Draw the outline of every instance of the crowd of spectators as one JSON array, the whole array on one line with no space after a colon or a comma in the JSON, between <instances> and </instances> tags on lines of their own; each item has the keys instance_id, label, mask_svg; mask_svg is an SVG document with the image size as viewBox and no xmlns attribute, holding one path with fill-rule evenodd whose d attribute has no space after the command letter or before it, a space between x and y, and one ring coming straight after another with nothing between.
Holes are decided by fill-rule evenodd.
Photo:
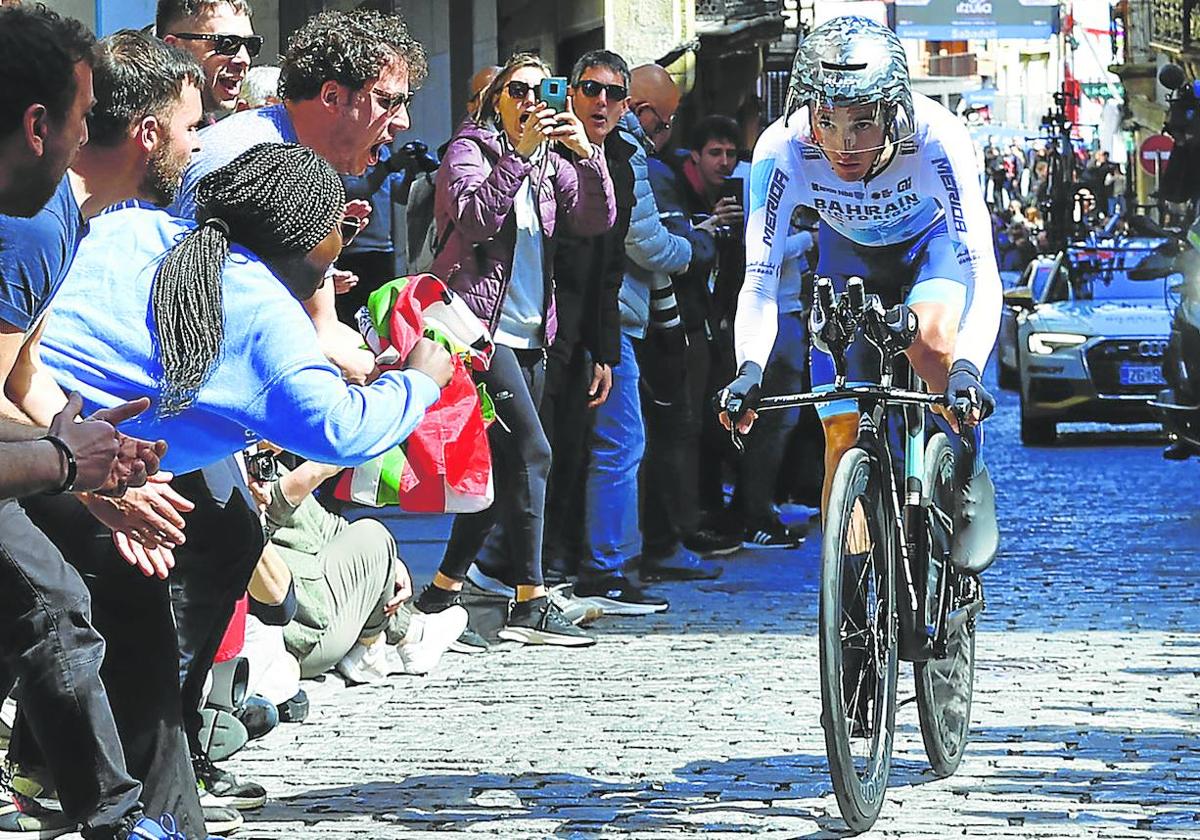
<instances>
[{"instance_id":1,"label":"crowd of spectators","mask_svg":"<svg viewBox=\"0 0 1200 840\"><path fill-rule=\"evenodd\" d=\"M1049 229L1050 205L1058 203L1070 213L1064 232L1069 237L1084 238L1089 231L1100 228L1119 211L1123 202L1124 180L1121 168L1105 150L1087 151L1082 144L1074 143L1060 169L1065 183L1061 187L1051 183L1051 163L1048 157L1056 152L1041 138L1024 145L1013 142L1005 148L993 139L980 149L980 154L984 192L991 209L998 264L1001 271L1020 272L1032 258L1055 247ZM1054 195L1056 189L1065 190L1065 196Z\"/></svg>"},{"instance_id":2,"label":"crowd of spectators","mask_svg":"<svg viewBox=\"0 0 1200 840\"><path fill-rule=\"evenodd\" d=\"M567 69L566 100L557 103L542 86L557 70L530 53L476 73L463 119L450 138L421 138L406 108L428 73L425 53L400 17L371 11L317 13L290 38L278 66L252 66L262 49L248 0L159 0L154 22L97 40L80 23L26 2L0 7L0 309L0 693L13 702L0 833L50 837L80 829L87 840L206 838L235 831L268 792L218 766L247 740L308 713L301 680L336 670L351 686L430 672L447 652L480 653L500 639L563 650L595 644L604 614L640 616L669 608L656 583L710 580L723 573L711 558L744 549L796 548L805 537L803 520L782 521L781 465L802 420L796 411L764 417L741 460L715 421L710 397L732 374L731 321L744 266L742 242L750 153L763 116L755 99L731 116L705 115L680 137L675 122L682 94L667 71L595 49ZM414 582L388 527L334 502L330 489L342 469L378 457L408 439L455 374L450 352L427 338L386 370L364 342L356 315L371 293L393 277L424 270L441 278L487 328L495 345L489 367L474 374L496 409L488 434L496 492L490 508L456 515L441 564L431 580ZM803 302L814 257L813 216L791 218L780 296L780 337L766 387L782 391L805 387ZM503 625L490 640L470 620L464 595L507 599Z\"/></svg>"}]
</instances>

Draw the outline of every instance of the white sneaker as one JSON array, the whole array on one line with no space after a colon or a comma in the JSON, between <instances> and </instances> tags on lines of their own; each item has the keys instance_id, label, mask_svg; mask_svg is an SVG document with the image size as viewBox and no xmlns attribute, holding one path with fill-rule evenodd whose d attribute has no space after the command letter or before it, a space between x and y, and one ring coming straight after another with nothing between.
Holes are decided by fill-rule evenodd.
<instances>
[{"instance_id":1,"label":"white sneaker","mask_svg":"<svg viewBox=\"0 0 1200 840\"><path fill-rule=\"evenodd\" d=\"M434 669L442 656L459 637L467 626L468 614L465 608L460 605L454 605L438 613L424 614L413 612L409 629L404 641L394 648L402 663L404 672L413 675L426 675Z\"/></svg>"},{"instance_id":2,"label":"white sneaker","mask_svg":"<svg viewBox=\"0 0 1200 840\"><path fill-rule=\"evenodd\" d=\"M390 674L405 673L405 666L396 653L395 648L387 643L386 639L382 634L372 645L366 646L356 643L350 650L336 665L335 669L352 684L367 684L385 680Z\"/></svg>"},{"instance_id":3,"label":"white sneaker","mask_svg":"<svg viewBox=\"0 0 1200 840\"><path fill-rule=\"evenodd\" d=\"M603 608L584 599L576 598L572 591L572 583L563 583L548 589L548 596L551 600L560 610L566 619L575 625L587 625L602 617L604 613Z\"/></svg>"}]
</instances>

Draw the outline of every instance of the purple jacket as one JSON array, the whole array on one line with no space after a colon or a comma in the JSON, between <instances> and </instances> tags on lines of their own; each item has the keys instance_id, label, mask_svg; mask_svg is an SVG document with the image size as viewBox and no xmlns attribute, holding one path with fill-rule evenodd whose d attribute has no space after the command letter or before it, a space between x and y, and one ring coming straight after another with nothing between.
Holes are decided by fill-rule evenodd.
<instances>
[{"instance_id":1,"label":"purple jacket","mask_svg":"<svg viewBox=\"0 0 1200 840\"><path fill-rule=\"evenodd\" d=\"M510 150L503 153L498 132L469 122L463 123L448 146L437 173L434 213L439 243L445 236L445 245L433 261L432 273L446 281L494 333L509 283L516 236L516 225L512 207L523 178L539 170ZM553 343L557 325L552 272L556 225L561 221L571 235L583 237L599 235L615 224L616 210L613 187L602 153L589 160L573 163L551 149L539 193L539 213L543 234L543 263L546 283L545 344Z\"/></svg>"}]
</instances>

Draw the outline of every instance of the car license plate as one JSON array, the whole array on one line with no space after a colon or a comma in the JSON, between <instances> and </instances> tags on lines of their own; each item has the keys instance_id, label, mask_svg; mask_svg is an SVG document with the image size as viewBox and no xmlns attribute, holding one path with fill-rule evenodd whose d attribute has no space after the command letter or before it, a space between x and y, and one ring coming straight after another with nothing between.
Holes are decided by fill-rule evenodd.
<instances>
[{"instance_id":1,"label":"car license plate","mask_svg":"<svg viewBox=\"0 0 1200 840\"><path fill-rule=\"evenodd\" d=\"M1124 363L1120 365L1119 379L1121 386L1158 385L1166 385L1161 366L1149 364Z\"/></svg>"}]
</instances>

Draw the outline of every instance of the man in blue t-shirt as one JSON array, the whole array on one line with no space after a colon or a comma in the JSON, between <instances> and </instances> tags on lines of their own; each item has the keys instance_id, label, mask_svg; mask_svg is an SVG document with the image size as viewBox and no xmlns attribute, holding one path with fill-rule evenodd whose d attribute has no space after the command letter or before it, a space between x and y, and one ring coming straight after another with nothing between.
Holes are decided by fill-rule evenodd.
<instances>
[{"instance_id":1,"label":"man in blue t-shirt","mask_svg":"<svg viewBox=\"0 0 1200 840\"><path fill-rule=\"evenodd\" d=\"M39 213L48 202L58 206L57 215L67 213L61 204L64 173L87 136L85 116L92 103L92 35L76 21L38 10L3 10L4 29L0 29L0 55L6 59L6 84L16 94L5 98L0 125L0 212L24 220ZM44 438L45 429L29 425L27 418L13 419L0 413L0 499L18 497L61 487L68 470L68 456ZM55 424L76 463L77 486L100 486L114 465L112 445L104 442L113 437L110 425L103 421L88 426ZM0 296L7 297L20 291L9 286L13 271L12 249L0 241ZM0 322L8 317L0 306ZM68 241L61 251L74 250Z\"/></svg>"},{"instance_id":2,"label":"man in blue t-shirt","mask_svg":"<svg viewBox=\"0 0 1200 840\"><path fill-rule=\"evenodd\" d=\"M59 390L54 409L34 421L50 427L30 425L31 414L6 399L0 407L0 441L33 441L0 445L0 503L0 695L16 688L25 720L58 792L62 813L47 812L15 795L17 808L0 816L0 831L56 836L80 824L86 840L169 837L161 822L143 817L141 785L128 773L113 713L100 674L106 644L92 623L92 604L80 576L12 498L40 492L119 490L124 483L139 483L156 470L161 448L118 435L112 425L146 408L144 399L77 424L81 401L77 395L65 401ZM70 264L85 228L79 197L95 195L82 180L63 175L88 137L87 116L93 105L94 38L81 24L36 7L0 8L0 73L8 89L0 109L0 212L11 214L0 218L0 372L10 395L44 387L45 377L31 364L34 343L50 300ZM98 71L96 85L108 82Z\"/></svg>"},{"instance_id":3,"label":"man in blue t-shirt","mask_svg":"<svg viewBox=\"0 0 1200 840\"><path fill-rule=\"evenodd\" d=\"M22 713L34 740L63 800L62 827L85 822L85 837L126 838L140 811L139 798L153 815L171 812L186 832L207 836L188 757L153 744L160 757L146 762L132 745L146 742L144 731L128 731L147 710L129 715L126 698L133 693L155 699L153 714L165 741L178 743L181 731L162 724L170 718L171 696L154 692L150 680L113 679L112 668L137 667L139 677L157 667L173 670L170 651L142 646L171 635L169 610L156 612L146 597L135 611L96 594L102 586L145 595L122 561L105 568L71 562L87 572L92 596L58 551L86 530L76 523L46 529L38 510L51 499L32 496L3 509L4 556L12 555L25 578L35 573L34 597L25 600L43 607L0 609L0 613L24 624L2 638L35 639L4 665L37 675L21 682ZM172 200L182 171L196 145L196 128L201 117L199 68L190 56L140 32L124 31L105 39L91 54L96 82L78 86L78 118L93 110L78 137L92 140L77 155L45 207L30 218L0 217L0 377L5 383L0 414L46 426L67 399L39 362L38 345L54 296L67 273L90 219L109 205L131 198L159 204ZM156 544L181 542L178 507L188 505L158 482L117 499L89 493L77 497L128 546L131 560L165 576L166 568L154 568ZM118 442L131 448L153 470L166 447L120 436ZM41 655L53 657L39 664L37 646L61 637L62 646ZM77 517L89 516L73 498L54 501ZM156 823L153 832L136 836L167 836ZM58 825L41 824L39 830L58 830ZM149 403L140 399L133 407L143 410Z\"/></svg>"}]
</instances>

